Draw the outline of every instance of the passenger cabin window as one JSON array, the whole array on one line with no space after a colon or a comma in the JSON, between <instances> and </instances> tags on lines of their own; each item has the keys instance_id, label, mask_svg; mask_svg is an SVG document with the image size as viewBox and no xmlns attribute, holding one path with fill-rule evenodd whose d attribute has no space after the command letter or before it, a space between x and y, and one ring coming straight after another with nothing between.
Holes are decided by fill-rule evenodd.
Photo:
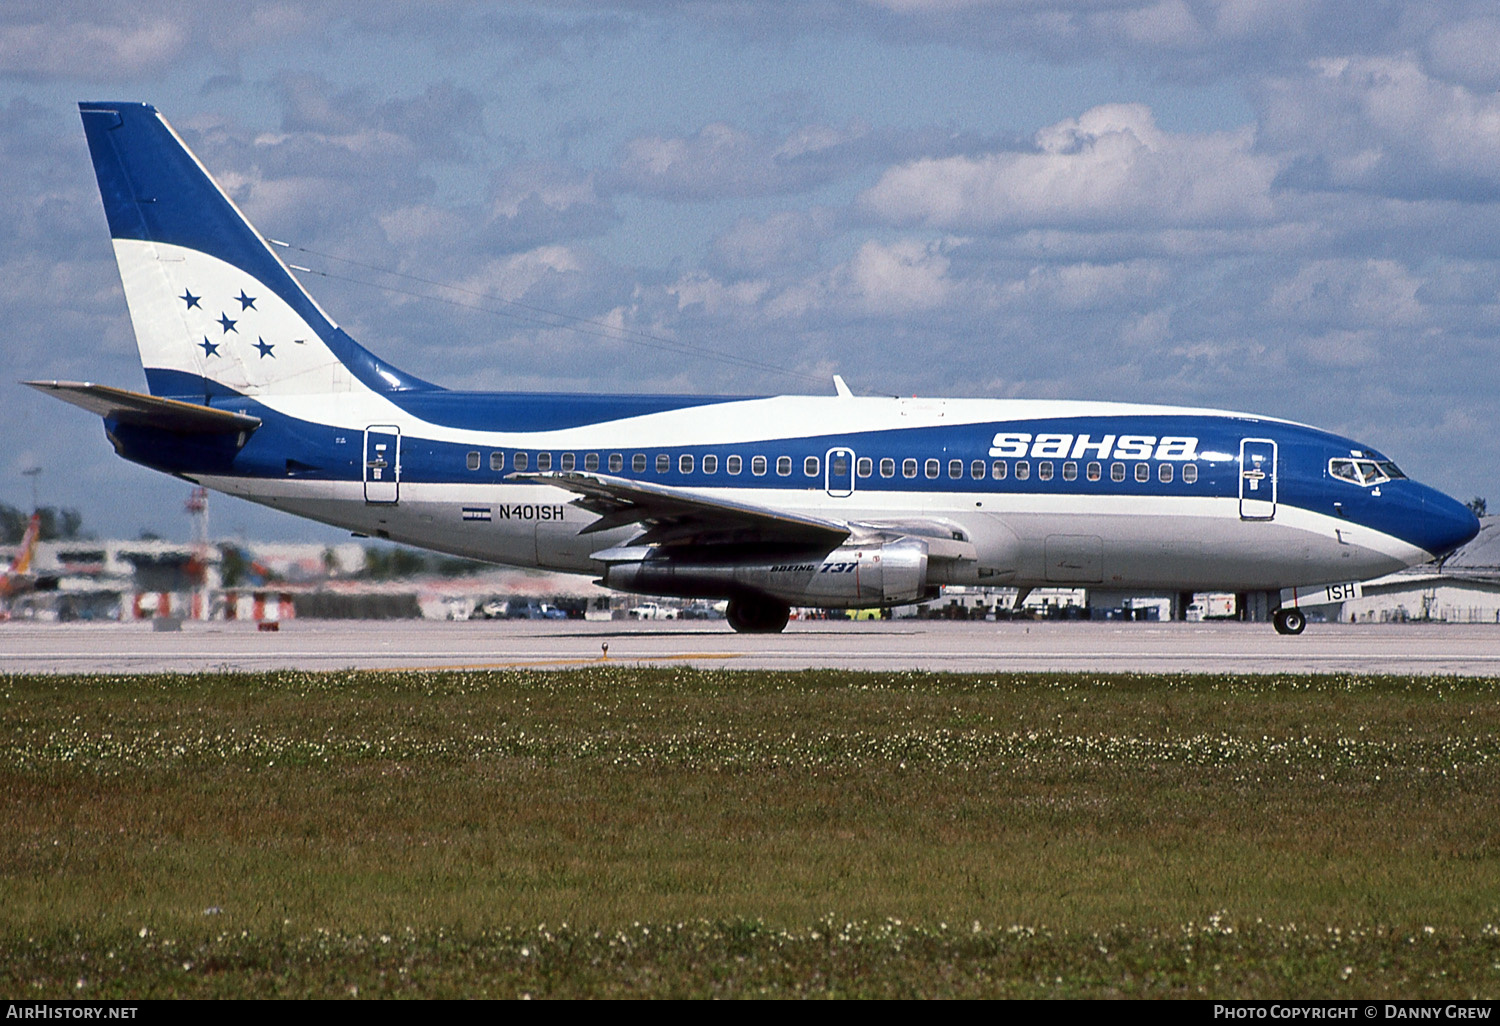
<instances>
[{"instance_id":1,"label":"passenger cabin window","mask_svg":"<svg viewBox=\"0 0 1500 1026\"><path fill-rule=\"evenodd\" d=\"M1196 465L1191 463L1184 466L1182 472L1182 479L1184 483L1190 484L1195 483L1198 477L1198 469Z\"/></svg>"},{"instance_id":2,"label":"passenger cabin window","mask_svg":"<svg viewBox=\"0 0 1500 1026\"><path fill-rule=\"evenodd\" d=\"M689 474L693 473L695 460L693 455L688 454L684 454L679 457L678 466L679 472L683 474Z\"/></svg>"},{"instance_id":3,"label":"passenger cabin window","mask_svg":"<svg viewBox=\"0 0 1500 1026\"><path fill-rule=\"evenodd\" d=\"M600 463L599 455L596 453L590 453L585 455L584 464L585 471L592 472L598 471Z\"/></svg>"},{"instance_id":4,"label":"passenger cabin window","mask_svg":"<svg viewBox=\"0 0 1500 1026\"><path fill-rule=\"evenodd\" d=\"M1053 476L1053 465L1051 461L1039 461L1037 469L1039 480L1046 481L1051 480Z\"/></svg>"},{"instance_id":5,"label":"passenger cabin window","mask_svg":"<svg viewBox=\"0 0 1500 1026\"><path fill-rule=\"evenodd\" d=\"M949 460L948 469L948 474L951 479L959 479L963 477L964 469L963 461L958 459Z\"/></svg>"},{"instance_id":6,"label":"passenger cabin window","mask_svg":"<svg viewBox=\"0 0 1500 1026\"><path fill-rule=\"evenodd\" d=\"M916 459L912 458L903 459L902 468L903 477L908 478L916 478L918 471L918 463Z\"/></svg>"},{"instance_id":7,"label":"passenger cabin window","mask_svg":"<svg viewBox=\"0 0 1500 1026\"><path fill-rule=\"evenodd\" d=\"M995 480L1002 480L1006 479L1008 471L1008 465L1006 461L994 461L991 465L991 477Z\"/></svg>"},{"instance_id":8,"label":"passenger cabin window","mask_svg":"<svg viewBox=\"0 0 1500 1026\"><path fill-rule=\"evenodd\" d=\"M560 469L563 471L571 471L575 469L575 454L571 453L563 453L560 458Z\"/></svg>"},{"instance_id":9,"label":"passenger cabin window","mask_svg":"<svg viewBox=\"0 0 1500 1026\"><path fill-rule=\"evenodd\" d=\"M611 473L618 473L622 471L624 463L622 454L614 453L609 456L608 461L608 468Z\"/></svg>"},{"instance_id":10,"label":"passenger cabin window","mask_svg":"<svg viewBox=\"0 0 1500 1026\"><path fill-rule=\"evenodd\" d=\"M1062 474L1064 481L1074 481L1077 477L1077 463L1072 461L1068 461L1063 464Z\"/></svg>"},{"instance_id":11,"label":"passenger cabin window","mask_svg":"<svg viewBox=\"0 0 1500 1026\"><path fill-rule=\"evenodd\" d=\"M1015 478L1018 480L1027 480L1030 475L1030 465L1028 461L1018 460L1015 465Z\"/></svg>"},{"instance_id":12,"label":"passenger cabin window","mask_svg":"<svg viewBox=\"0 0 1500 1026\"><path fill-rule=\"evenodd\" d=\"M776 467L776 471L779 476L790 476L792 469L792 461L790 456L781 456L777 458Z\"/></svg>"},{"instance_id":13,"label":"passenger cabin window","mask_svg":"<svg viewBox=\"0 0 1500 1026\"><path fill-rule=\"evenodd\" d=\"M810 477L816 477L820 469L820 461L818 457L813 456L809 456L804 459L804 475ZM847 465L846 468L844 472L847 472Z\"/></svg>"},{"instance_id":14,"label":"passenger cabin window","mask_svg":"<svg viewBox=\"0 0 1500 1026\"><path fill-rule=\"evenodd\" d=\"M702 469L705 474L715 474L718 469L718 457L714 455L705 455L702 460Z\"/></svg>"},{"instance_id":15,"label":"passenger cabin window","mask_svg":"<svg viewBox=\"0 0 1500 1026\"><path fill-rule=\"evenodd\" d=\"M504 469L504 452L490 452L489 463L491 471L500 471Z\"/></svg>"},{"instance_id":16,"label":"passenger cabin window","mask_svg":"<svg viewBox=\"0 0 1500 1026\"><path fill-rule=\"evenodd\" d=\"M656 456L655 465L655 469L657 473L665 473L669 472L671 464L671 459L669 454L662 453Z\"/></svg>"},{"instance_id":17,"label":"passenger cabin window","mask_svg":"<svg viewBox=\"0 0 1500 1026\"><path fill-rule=\"evenodd\" d=\"M726 461L726 470L729 475L737 475L741 473L742 469L742 458L738 455L730 455Z\"/></svg>"},{"instance_id":18,"label":"passenger cabin window","mask_svg":"<svg viewBox=\"0 0 1500 1026\"><path fill-rule=\"evenodd\" d=\"M751 466L751 471L754 476L764 476L767 472L767 458L762 455L757 455L752 457Z\"/></svg>"},{"instance_id":19,"label":"passenger cabin window","mask_svg":"<svg viewBox=\"0 0 1500 1026\"><path fill-rule=\"evenodd\" d=\"M1150 479L1150 468L1148 464L1144 463L1136 463L1134 474L1136 482L1148 482Z\"/></svg>"},{"instance_id":20,"label":"passenger cabin window","mask_svg":"<svg viewBox=\"0 0 1500 1026\"><path fill-rule=\"evenodd\" d=\"M858 458L856 465L857 475L861 478L868 478L872 476L873 470L873 460L868 457Z\"/></svg>"},{"instance_id":21,"label":"passenger cabin window","mask_svg":"<svg viewBox=\"0 0 1500 1026\"><path fill-rule=\"evenodd\" d=\"M830 472L834 475L841 479L847 476L849 472L849 458L847 454L839 453L830 457Z\"/></svg>"},{"instance_id":22,"label":"passenger cabin window","mask_svg":"<svg viewBox=\"0 0 1500 1026\"><path fill-rule=\"evenodd\" d=\"M1171 483L1174 477L1173 464L1163 462L1159 465L1158 472L1158 478L1161 483Z\"/></svg>"},{"instance_id":23,"label":"passenger cabin window","mask_svg":"<svg viewBox=\"0 0 1500 1026\"><path fill-rule=\"evenodd\" d=\"M552 453L543 452L537 454L537 471L550 471L552 464Z\"/></svg>"},{"instance_id":24,"label":"passenger cabin window","mask_svg":"<svg viewBox=\"0 0 1500 1026\"><path fill-rule=\"evenodd\" d=\"M523 452L517 452L514 456L514 466L517 471L527 471L529 464L529 457L527 453Z\"/></svg>"},{"instance_id":25,"label":"passenger cabin window","mask_svg":"<svg viewBox=\"0 0 1500 1026\"><path fill-rule=\"evenodd\" d=\"M632 458L632 470L636 473L642 473L646 471L647 467L647 456L643 454L634 454Z\"/></svg>"},{"instance_id":26,"label":"passenger cabin window","mask_svg":"<svg viewBox=\"0 0 1500 1026\"><path fill-rule=\"evenodd\" d=\"M887 479L895 476L895 461L891 458L883 458L880 462L880 476Z\"/></svg>"},{"instance_id":27,"label":"passenger cabin window","mask_svg":"<svg viewBox=\"0 0 1500 1026\"><path fill-rule=\"evenodd\" d=\"M1086 477L1089 482L1097 482L1101 480L1102 474L1102 468L1100 463L1096 462L1089 462L1086 468Z\"/></svg>"},{"instance_id":28,"label":"passenger cabin window","mask_svg":"<svg viewBox=\"0 0 1500 1026\"><path fill-rule=\"evenodd\" d=\"M1125 464L1116 462L1112 464L1110 472L1111 480L1116 483L1125 481L1127 474Z\"/></svg>"},{"instance_id":29,"label":"passenger cabin window","mask_svg":"<svg viewBox=\"0 0 1500 1026\"><path fill-rule=\"evenodd\" d=\"M477 451L471 451L467 453L466 461L467 469L471 471L477 471L480 467L480 453Z\"/></svg>"},{"instance_id":30,"label":"passenger cabin window","mask_svg":"<svg viewBox=\"0 0 1500 1026\"><path fill-rule=\"evenodd\" d=\"M925 461L925 476L929 479L934 479L939 476L941 465L939 460L930 458Z\"/></svg>"},{"instance_id":31,"label":"passenger cabin window","mask_svg":"<svg viewBox=\"0 0 1500 1026\"><path fill-rule=\"evenodd\" d=\"M972 479L979 480L983 479L986 475L986 465L984 460L973 460L970 465L970 475Z\"/></svg>"}]
</instances>

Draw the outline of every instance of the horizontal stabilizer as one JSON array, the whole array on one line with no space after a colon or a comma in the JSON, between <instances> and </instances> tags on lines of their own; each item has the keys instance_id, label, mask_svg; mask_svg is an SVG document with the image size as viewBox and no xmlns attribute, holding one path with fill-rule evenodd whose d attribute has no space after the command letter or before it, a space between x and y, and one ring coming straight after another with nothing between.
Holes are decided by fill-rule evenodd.
<instances>
[{"instance_id":1,"label":"horizontal stabilizer","mask_svg":"<svg viewBox=\"0 0 1500 1026\"><path fill-rule=\"evenodd\" d=\"M27 381L27 385L108 419L130 425L150 427L185 433L215 433L228 434L253 431L261 425L261 418L87 382Z\"/></svg>"}]
</instances>

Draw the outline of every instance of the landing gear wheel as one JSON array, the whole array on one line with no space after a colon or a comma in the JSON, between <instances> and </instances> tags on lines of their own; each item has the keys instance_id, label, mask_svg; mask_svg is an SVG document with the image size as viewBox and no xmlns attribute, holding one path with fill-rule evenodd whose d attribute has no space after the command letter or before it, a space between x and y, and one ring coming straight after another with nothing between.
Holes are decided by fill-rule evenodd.
<instances>
[{"instance_id":1,"label":"landing gear wheel","mask_svg":"<svg viewBox=\"0 0 1500 1026\"><path fill-rule=\"evenodd\" d=\"M1278 610L1273 617L1273 623L1277 632L1284 635L1297 635L1302 633L1306 625L1306 616L1300 609L1294 608Z\"/></svg>"},{"instance_id":2,"label":"landing gear wheel","mask_svg":"<svg viewBox=\"0 0 1500 1026\"><path fill-rule=\"evenodd\" d=\"M745 633L780 633L789 621L790 607L770 598L747 597L731 599L728 604L727 619L735 631Z\"/></svg>"}]
</instances>

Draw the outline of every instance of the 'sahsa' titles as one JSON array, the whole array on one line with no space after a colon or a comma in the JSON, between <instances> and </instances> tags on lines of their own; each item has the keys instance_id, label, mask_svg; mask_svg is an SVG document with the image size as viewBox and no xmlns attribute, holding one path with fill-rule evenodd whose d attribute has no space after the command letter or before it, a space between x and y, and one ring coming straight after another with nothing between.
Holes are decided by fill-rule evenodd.
<instances>
[{"instance_id":1,"label":"'sahsa' titles","mask_svg":"<svg viewBox=\"0 0 1500 1026\"><path fill-rule=\"evenodd\" d=\"M1103 435L1098 441L1088 434L1001 432L994 435L989 453L991 457L1076 459L1193 461L1198 458L1196 436Z\"/></svg>"}]
</instances>

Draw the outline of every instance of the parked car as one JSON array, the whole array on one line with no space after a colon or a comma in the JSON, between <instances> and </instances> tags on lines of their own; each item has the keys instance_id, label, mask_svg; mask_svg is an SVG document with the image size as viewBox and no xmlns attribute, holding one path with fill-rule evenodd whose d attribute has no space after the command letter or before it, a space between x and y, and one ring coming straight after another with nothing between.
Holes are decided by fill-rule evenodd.
<instances>
[{"instance_id":1,"label":"parked car","mask_svg":"<svg viewBox=\"0 0 1500 1026\"><path fill-rule=\"evenodd\" d=\"M505 618L534 620L547 619L567 619L567 613L551 604L539 602L527 602L523 603L511 602Z\"/></svg>"},{"instance_id":2,"label":"parked car","mask_svg":"<svg viewBox=\"0 0 1500 1026\"><path fill-rule=\"evenodd\" d=\"M511 603L507 600L495 597L481 603L475 608L474 616L484 619L502 619L507 617Z\"/></svg>"},{"instance_id":3,"label":"parked car","mask_svg":"<svg viewBox=\"0 0 1500 1026\"><path fill-rule=\"evenodd\" d=\"M628 612L629 619L648 620L673 620L678 619L678 609L663 606L653 602L648 602L631 608Z\"/></svg>"},{"instance_id":4,"label":"parked car","mask_svg":"<svg viewBox=\"0 0 1500 1026\"><path fill-rule=\"evenodd\" d=\"M695 602L683 609L680 613L680 618L686 620L710 620L723 619L725 615L724 611L713 603L705 601Z\"/></svg>"}]
</instances>

